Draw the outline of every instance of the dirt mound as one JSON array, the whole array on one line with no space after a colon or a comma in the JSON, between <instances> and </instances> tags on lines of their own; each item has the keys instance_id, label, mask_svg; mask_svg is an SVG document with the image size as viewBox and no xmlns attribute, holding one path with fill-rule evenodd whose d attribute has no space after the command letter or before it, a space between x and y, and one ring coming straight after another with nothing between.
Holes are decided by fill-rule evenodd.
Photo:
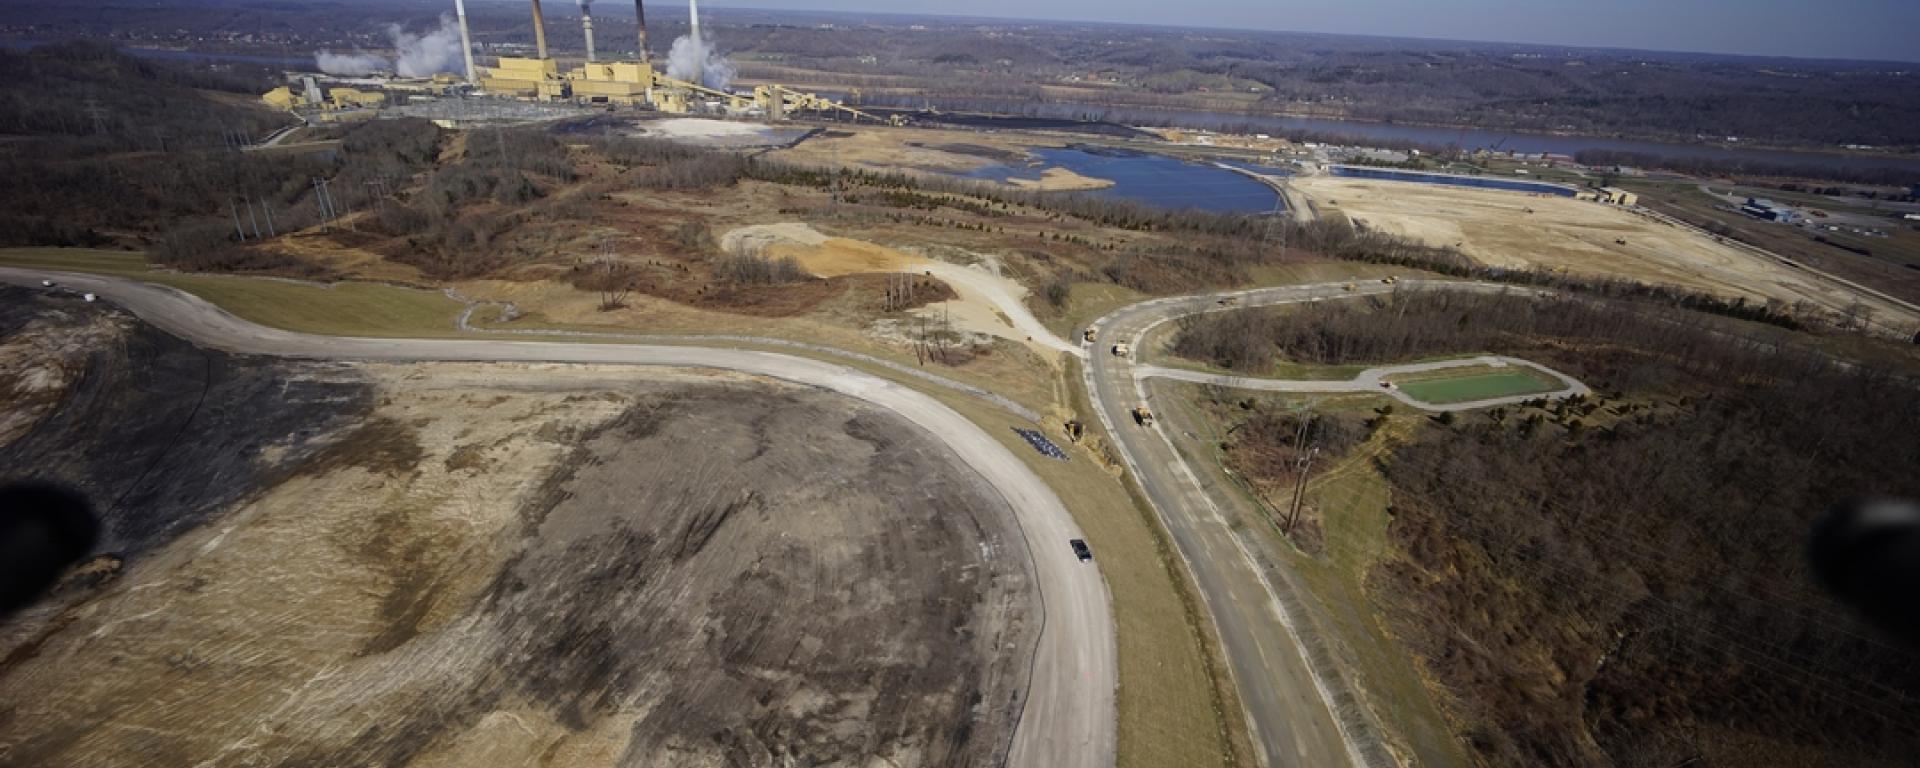
<instances>
[{"instance_id":1,"label":"dirt mound","mask_svg":"<svg viewBox=\"0 0 1920 768\"><path fill-rule=\"evenodd\" d=\"M126 500L122 570L76 584L0 628L0 763L31 765L360 764L398 765L978 765L998 762L1020 707L1036 631L1031 568L1011 508L935 439L892 414L825 392L734 376L552 365L325 366L226 359L141 328L129 354L148 368L96 365L28 436L0 448L10 466L68 465L71 478L151 478L101 489Z\"/></svg>"},{"instance_id":2,"label":"dirt mound","mask_svg":"<svg viewBox=\"0 0 1920 768\"><path fill-rule=\"evenodd\" d=\"M0 338L0 381L37 387L28 396L0 405L0 424L31 423L32 429L0 434L0 464L7 479L36 479L69 485L84 494L103 518L103 549L132 559L228 512L234 504L282 476L278 465L312 455L329 445L330 435L371 408L372 387L343 366L253 358L201 349L140 323L109 305L0 287L0 332L14 329Z\"/></svg>"},{"instance_id":3,"label":"dirt mound","mask_svg":"<svg viewBox=\"0 0 1920 768\"><path fill-rule=\"evenodd\" d=\"M828 237L802 222L743 227L729 231L722 238L720 246L729 253L777 258L793 257L810 273L824 278L859 273L915 271L923 260L884 246L857 240Z\"/></svg>"}]
</instances>

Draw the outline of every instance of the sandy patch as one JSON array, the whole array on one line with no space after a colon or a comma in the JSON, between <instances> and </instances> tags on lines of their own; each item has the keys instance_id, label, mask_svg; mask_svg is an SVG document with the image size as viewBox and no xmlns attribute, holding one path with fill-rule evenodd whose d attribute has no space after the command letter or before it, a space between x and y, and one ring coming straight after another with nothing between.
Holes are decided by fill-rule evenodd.
<instances>
[{"instance_id":1,"label":"sandy patch","mask_svg":"<svg viewBox=\"0 0 1920 768\"><path fill-rule=\"evenodd\" d=\"M830 238L802 223L787 223L740 228L724 234L720 242L731 252L795 258L809 273L824 277L873 272L913 272L939 278L953 288L959 298L952 301L930 304L915 311L919 316L952 324L956 331L997 337L1023 343L1043 353L1075 350L1074 346L1056 336L1034 317L1024 303L1029 289L1001 273L998 258L983 254L970 254L978 260L974 264L960 265L872 243L845 238Z\"/></svg>"},{"instance_id":2,"label":"sandy patch","mask_svg":"<svg viewBox=\"0 0 1920 768\"><path fill-rule=\"evenodd\" d=\"M994 161L984 156L946 151L935 147L940 144L956 141L989 142L993 148L1019 151L1005 142L988 139L978 134L922 129L836 128L832 132L814 137L796 146L771 153L771 158L806 165L829 166L854 166L883 171L917 170L950 173L965 173L988 165Z\"/></svg>"},{"instance_id":3,"label":"sandy patch","mask_svg":"<svg viewBox=\"0 0 1920 768\"><path fill-rule=\"evenodd\" d=\"M1588 276L1623 278L1757 300L1775 299L1788 305L1801 301L1830 312L1841 312L1856 301L1856 294L1795 269L1715 242L1704 236L1613 206L1554 196L1398 182L1315 176L1294 179L1291 187L1310 196L1323 213L1342 213L1359 224L1435 245L1452 246L1478 261L1495 266L1540 268ZM1910 313L1884 301L1869 298L1864 301L1880 318L1907 317Z\"/></svg>"},{"instance_id":4,"label":"sandy patch","mask_svg":"<svg viewBox=\"0 0 1920 768\"><path fill-rule=\"evenodd\" d=\"M741 227L728 231L722 236L720 244L722 249L730 253L752 255L761 255L768 246L779 244L795 244L815 246L825 243L829 238L806 224L798 223L779 223Z\"/></svg>"},{"instance_id":5,"label":"sandy patch","mask_svg":"<svg viewBox=\"0 0 1920 768\"><path fill-rule=\"evenodd\" d=\"M1043 172L1040 179L1010 179L1008 183L1019 188L1034 191L1082 191L1104 189L1114 186L1115 182L1111 180L1085 176L1064 167L1051 167Z\"/></svg>"}]
</instances>

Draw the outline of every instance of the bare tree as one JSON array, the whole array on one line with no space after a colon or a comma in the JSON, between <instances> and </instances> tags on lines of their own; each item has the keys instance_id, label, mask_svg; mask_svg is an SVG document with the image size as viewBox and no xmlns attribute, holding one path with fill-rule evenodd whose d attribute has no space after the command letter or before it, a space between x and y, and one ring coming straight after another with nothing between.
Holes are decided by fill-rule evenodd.
<instances>
[{"instance_id":1,"label":"bare tree","mask_svg":"<svg viewBox=\"0 0 1920 768\"><path fill-rule=\"evenodd\" d=\"M599 307L600 311L610 311L626 307L635 282L632 266L616 258L614 243L610 240L602 240L600 253L593 266L595 286L600 296Z\"/></svg>"}]
</instances>

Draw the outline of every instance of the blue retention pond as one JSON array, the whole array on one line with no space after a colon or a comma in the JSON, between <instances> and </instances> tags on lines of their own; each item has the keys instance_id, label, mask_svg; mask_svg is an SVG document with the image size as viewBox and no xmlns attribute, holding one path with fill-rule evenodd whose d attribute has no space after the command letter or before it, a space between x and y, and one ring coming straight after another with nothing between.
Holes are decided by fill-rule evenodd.
<instances>
[{"instance_id":1,"label":"blue retention pond","mask_svg":"<svg viewBox=\"0 0 1920 768\"><path fill-rule=\"evenodd\" d=\"M1543 182L1534 182L1511 179L1438 174L1358 166L1331 166L1332 175L1341 177L1375 179L1491 189L1571 197L1575 195L1575 190L1567 186Z\"/></svg>"},{"instance_id":2,"label":"blue retention pond","mask_svg":"<svg viewBox=\"0 0 1920 768\"><path fill-rule=\"evenodd\" d=\"M1126 200L1170 209L1196 209L1221 213L1270 213L1280 204L1278 194L1266 184L1236 172L1205 163L1189 162L1167 156L1113 149L1076 146L1065 148L1042 148L1031 150L1037 161L1025 166L996 163L965 174L969 178L1003 182L1015 179L1037 180L1048 167L1062 167L1084 176L1112 181L1112 187L1081 193ZM1261 172L1279 174L1281 170L1262 168Z\"/></svg>"}]
</instances>

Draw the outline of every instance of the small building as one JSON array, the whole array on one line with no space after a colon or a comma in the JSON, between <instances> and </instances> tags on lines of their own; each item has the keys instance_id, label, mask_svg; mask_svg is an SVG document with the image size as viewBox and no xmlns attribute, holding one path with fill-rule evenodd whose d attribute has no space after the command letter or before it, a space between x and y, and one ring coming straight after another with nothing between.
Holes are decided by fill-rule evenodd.
<instances>
[{"instance_id":1,"label":"small building","mask_svg":"<svg viewBox=\"0 0 1920 768\"><path fill-rule=\"evenodd\" d=\"M1757 219L1767 221L1788 221L1791 217L1791 212L1778 206L1775 202L1769 199L1749 197L1740 208L1741 213Z\"/></svg>"},{"instance_id":2,"label":"small building","mask_svg":"<svg viewBox=\"0 0 1920 768\"><path fill-rule=\"evenodd\" d=\"M291 110L304 104L304 99L293 91L289 86L280 86L268 92L261 97L262 101L270 107L280 110Z\"/></svg>"},{"instance_id":3,"label":"small building","mask_svg":"<svg viewBox=\"0 0 1920 768\"><path fill-rule=\"evenodd\" d=\"M1638 194L1615 187L1603 187L1598 190L1598 199L1607 203L1624 206L1634 206L1638 204Z\"/></svg>"},{"instance_id":4,"label":"small building","mask_svg":"<svg viewBox=\"0 0 1920 768\"><path fill-rule=\"evenodd\" d=\"M328 90L328 99L333 109L351 109L367 107L380 107L386 103L387 95L381 92L342 87L335 87Z\"/></svg>"}]
</instances>

